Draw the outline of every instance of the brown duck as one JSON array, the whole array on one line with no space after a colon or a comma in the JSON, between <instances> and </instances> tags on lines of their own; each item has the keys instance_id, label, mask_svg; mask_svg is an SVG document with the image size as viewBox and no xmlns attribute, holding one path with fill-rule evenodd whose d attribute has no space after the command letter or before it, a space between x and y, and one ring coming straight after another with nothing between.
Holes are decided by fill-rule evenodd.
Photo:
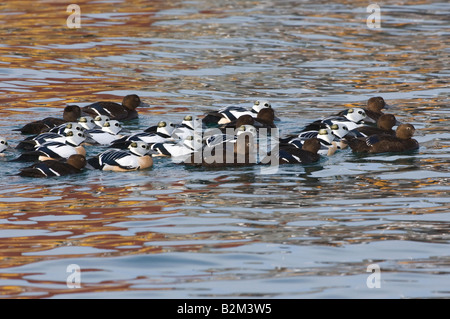
<instances>
[{"instance_id":1,"label":"brown duck","mask_svg":"<svg viewBox=\"0 0 450 319\"><path fill-rule=\"evenodd\" d=\"M82 112L95 118L96 116L100 115L104 115L108 116L112 120L116 120L123 121L130 120L138 118L137 106L138 107L148 106L148 104L142 102L138 95L132 94L124 97L121 104L115 102L107 101L101 101L93 103L82 108Z\"/></svg>"},{"instance_id":2,"label":"brown duck","mask_svg":"<svg viewBox=\"0 0 450 319\"><path fill-rule=\"evenodd\" d=\"M397 128L395 136L387 134L377 134L366 137L352 139L348 140L348 145L354 152L361 153L374 153L397 152L403 152L417 149L419 146L418 141L412 138L415 132L414 126L410 124L400 124Z\"/></svg>"}]
</instances>

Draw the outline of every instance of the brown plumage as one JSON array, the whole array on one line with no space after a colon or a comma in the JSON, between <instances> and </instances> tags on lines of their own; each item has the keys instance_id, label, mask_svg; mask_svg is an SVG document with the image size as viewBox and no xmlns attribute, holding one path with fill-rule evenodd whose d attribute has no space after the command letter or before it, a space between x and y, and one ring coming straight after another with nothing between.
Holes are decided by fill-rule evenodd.
<instances>
[{"instance_id":1,"label":"brown plumage","mask_svg":"<svg viewBox=\"0 0 450 319\"><path fill-rule=\"evenodd\" d=\"M278 155L274 157L273 154L270 154L261 161L262 164L269 164L273 165L275 163L272 161L276 161L276 164L309 164L314 163L320 160L320 156L318 153L321 147L320 141L316 138L311 138L304 142L301 148L296 147L292 144L287 143L279 144Z\"/></svg>"},{"instance_id":2,"label":"brown plumage","mask_svg":"<svg viewBox=\"0 0 450 319\"><path fill-rule=\"evenodd\" d=\"M361 133L367 136L373 135L376 134L384 134L395 135L395 131L393 129L397 122L396 117L392 114L383 114L378 118L377 122L377 126L366 126L358 127L356 130Z\"/></svg>"},{"instance_id":3,"label":"brown plumage","mask_svg":"<svg viewBox=\"0 0 450 319\"><path fill-rule=\"evenodd\" d=\"M205 146L201 152L194 153L185 160L184 163L189 165L219 168L217 167L236 166L244 166L254 164L256 164L256 147L254 137L252 134L245 133L238 136L236 140L232 141L228 141L211 147Z\"/></svg>"},{"instance_id":4,"label":"brown plumage","mask_svg":"<svg viewBox=\"0 0 450 319\"><path fill-rule=\"evenodd\" d=\"M387 134L380 134L374 135L364 138L356 138L348 140L348 145L354 152L363 153L374 153L397 152L403 152L413 150L419 147L418 141L412 138L415 132L414 126L410 124L400 124L397 129L395 136Z\"/></svg>"},{"instance_id":5,"label":"brown plumage","mask_svg":"<svg viewBox=\"0 0 450 319\"><path fill-rule=\"evenodd\" d=\"M93 103L82 108L82 112L93 117L100 115L104 115L108 116L112 120L118 120L120 121L131 120L139 117L138 116L137 107L142 106L147 106L147 104L143 103L140 98L135 94L124 96L121 104L115 102L107 101L101 101Z\"/></svg>"},{"instance_id":6,"label":"brown plumage","mask_svg":"<svg viewBox=\"0 0 450 319\"><path fill-rule=\"evenodd\" d=\"M56 160L54 159L38 162L28 167L22 169L18 175L25 177L42 177L63 176L80 173L86 164L86 159L84 155L76 154L77 155L72 155L66 160Z\"/></svg>"},{"instance_id":7,"label":"brown plumage","mask_svg":"<svg viewBox=\"0 0 450 319\"><path fill-rule=\"evenodd\" d=\"M76 122L81 115L81 108L76 105L69 105L64 108L63 115L62 119L54 117L48 117L41 120L34 121L25 125L19 129L15 129L12 131L19 131L23 134L38 134L46 132L55 127L63 124L69 122Z\"/></svg>"},{"instance_id":8,"label":"brown plumage","mask_svg":"<svg viewBox=\"0 0 450 319\"><path fill-rule=\"evenodd\" d=\"M367 102L367 107L363 109L365 110L367 116L375 121L377 121L382 114L383 116L383 110L388 107L387 103L385 101L382 97L378 96L379 97L374 97L370 98Z\"/></svg>"}]
</instances>

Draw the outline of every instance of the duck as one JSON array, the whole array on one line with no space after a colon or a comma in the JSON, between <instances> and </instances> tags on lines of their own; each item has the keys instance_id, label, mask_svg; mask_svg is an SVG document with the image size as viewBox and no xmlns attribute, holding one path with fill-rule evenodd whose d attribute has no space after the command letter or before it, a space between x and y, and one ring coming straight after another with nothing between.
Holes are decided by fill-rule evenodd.
<instances>
[{"instance_id":1,"label":"duck","mask_svg":"<svg viewBox=\"0 0 450 319\"><path fill-rule=\"evenodd\" d=\"M81 154L86 156L86 151L82 144L85 141L86 137L83 132L73 131L68 131L66 134L66 138L64 142L50 141L38 146L32 150L24 152L18 157L11 161L43 161L51 159L60 159L64 158L66 159L75 154Z\"/></svg>"},{"instance_id":2,"label":"duck","mask_svg":"<svg viewBox=\"0 0 450 319\"><path fill-rule=\"evenodd\" d=\"M344 123L335 123L330 125L328 124L324 124L320 135L320 139L326 144L326 148L331 148L329 147L335 146L339 149L346 149L347 145L345 138L350 131ZM290 135L287 137L279 139L281 144L288 143L292 140L299 140L303 141L307 139L314 138L318 136L320 131L311 130L302 132L296 136L294 135ZM325 131L327 132L325 135ZM323 151L320 152L323 153Z\"/></svg>"},{"instance_id":3,"label":"duck","mask_svg":"<svg viewBox=\"0 0 450 319\"><path fill-rule=\"evenodd\" d=\"M210 144L205 145L200 151L194 152L184 160L184 164L195 166L212 167L241 166L245 166L257 163L257 149L256 132L255 128L250 125L238 127L238 132L233 139L223 139Z\"/></svg>"},{"instance_id":4,"label":"duck","mask_svg":"<svg viewBox=\"0 0 450 319\"><path fill-rule=\"evenodd\" d=\"M86 157L81 154L76 154L69 156L68 160L64 159L57 160L52 159L35 163L28 167L21 169L18 175L24 177L30 177L41 178L59 176L64 176L73 174L77 174L81 173L86 164Z\"/></svg>"},{"instance_id":5,"label":"duck","mask_svg":"<svg viewBox=\"0 0 450 319\"><path fill-rule=\"evenodd\" d=\"M8 142L5 138L1 137L0 138L0 157L4 157L5 155L5 151L11 148Z\"/></svg>"},{"instance_id":6,"label":"duck","mask_svg":"<svg viewBox=\"0 0 450 319\"><path fill-rule=\"evenodd\" d=\"M377 121L380 116L384 114L382 110L389 109L390 107L381 96L375 96L377 97L372 97L367 100L367 103L366 107L362 107L366 115L366 117L363 122L367 124L372 124L370 125L376 124ZM337 116L344 116L347 112L349 110L344 110L334 115Z\"/></svg>"},{"instance_id":7,"label":"duck","mask_svg":"<svg viewBox=\"0 0 450 319\"><path fill-rule=\"evenodd\" d=\"M296 147L295 145L289 144L280 144L278 147L278 151L275 157L276 164L309 164L314 163L319 161L321 157L318 153L321 147L319 139L315 138L311 138L304 141L301 148ZM260 162L262 164L266 164L270 163L271 165L275 164L272 162L274 159L270 154Z\"/></svg>"},{"instance_id":8,"label":"duck","mask_svg":"<svg viewBox=\"0 0 450 319\"><path fill-rule=\"evenodd\" d=\"M189 156L193 153L200 150L203 146L202 140L199 138L194 138L194 136L188 136L186 139L177 141L169 141L161 143L156 143L151 146L153 156L160 157L170 157L175 162L181 162L185 160Z\"/></svg>"},{"instance_id":9,"label":"duck","mask_svg":"<svg viewBox=\"0 0 450 319\"><path fill-rule=\"evenodd\" d=\"M348 139L348 144L354 153L369 153L373 154L377 153L398 152L403 152L415 150L419 148L419 144L418 141L412 138L415 132L415 127L411 124L402 124L397 127L395 136L388 134L377 134L366 137L352 138Z\"/></svg>"},{"instance_id":10,"label":"duck","mask_svg":"<svg viewBox=\"0 0 450 319\"><path fill-rule=\"evenodd\" d=\"M222 108L217 111L208 112L201 121L207 126L225 124L236 120L241 116L247 114L256 117L259 112L263 109L272 107L270 103L267 101L256 100L250 110L246 108L238 106L231 106Z\"/></svg>"},{"instance_id":11,"label":"duck","mask_svg":"<svg viewBox=\"0 0 450 319\"><path fill-rule=\"evenodd\" d=\"M131 94L124 97L121 104L115 102L107 101L101 101L90 104L86 106L82 107L82 113L90 115L95 118L98 115L104 115L108 116L112 120L125 121L132 120L138 118L137 107L145 107L149 105L142 101L138 95L134 94Z\"/></svg>"},{"instance_id":12,"label":"duck","mask_svg":"<svg viewBox=\"0 0 450 319\"><path fill-rule=\"evenodd\" d=\"M132 142L141 141L146 143L151 146L156 143L163 143L175 140L171 137L171 133L173 130L173 126L168 125L165 121L160 121L157 126L156 132L139 132L126 136L124 136L114 141L110 144L109 148L126 149Z\"/></svg>"},{"instance_id":13,"label":"duck","mask_svg":"<svg viewBox=\"0 0 450 319\"><path fill-rule=\"evenodd\" d=\"M193 136L195 134L199 135L202 133L203 129L203 124L201 119L197 117L190 115L186 115L183 120L178 126L177 124L171 134L172 138L176 140L183 140L189 136Z\"/></svg>"},{"instance_id":14,"label":"duck","mask_svg":"<svg viewBox=\"0 0 450 319\"><path fill-rule=\"evenodd\" d=\"M363 108L368 118L372 120L368 122L372 122L376 123L379 118L379 117L383 115L383 110L392 108L391 107L391 106L385 102L385 101L382 96L378 96L376 97L372 97L368 99L366 108Z\"/></svg>"},{"instance_id":15,"label":"duck","mask_svg":"<svg viewBox=\"0 0 450 319\"><path fill-rule=\"evenodd\" d=\"M333 141L336 145L338 150L347 148L348 144L347 145L346 137L349 133L350 131L347 126L343 123L333 123L329 128L334 136L335 137Z\"/></svg>"},{"instance_id":16,"label":"duck","mask_svg":"<svg viewBox=\"0 0 450 319\"><path fill-rule=\"evenodd\" d=\"M251 124L241 124L238 128L234 129L232 127L228 128L224 131L217 128L213 128L205 131L202 136L203 138L204 146L211 148L216 147L220 144L228 142L233 141L241 134L245 133L249 133L256 138L258 136L258 132L256 128Z\"/></svg>"},{"instance_id":17,"label":"duck","mask_svg":"<svg viewBox=\"0 0 450 319\"><path fill-rule=\"evenodd\" d=\"M158 131L162 133L162 132L169 136L171 136L176 127L177 126L173 123L171 122L161 121L154 125L149 127L144 130L144 132L149 133L154 133Z\"/></svg>"},{"instance_id":18,"label":"duck","mask_svg":"<svg viewBox=\"0 0 450 319\"><path fill-rule=\"evenodd\" d=\"M13 131L19 131L25 135L34 134L34 135L46 132L55 127L68 122L76 122L81 115L81 108L77 105L69 105L64 108L63 113L63 118L49 117L39 120L31 122L18 129L13 129Z\"/></svg>"},{"instance_id":19,"label":"duck","mask_svg":"<svg viewBox=\"0 0 450 319\"><path fill-rule=\"evenodd\" d=\"M302 132L309 131L313 131L313 130L317 131L324 128L330 127L334 124L344 124L350 131L360 126L364 125L364 121L367 117L366 113L365 113L364 109L360 108L351 108L346 110L340 115L336 115L328 117L323 119L317 120L305 126Z\"/></svg>"},{"instance_id":20,"label":"duck","mask_svg":"<svg viewBox=\"0 0 450 319\"><path fill-rule=\"evenodd\" d=\"M274 121L278 118L275 116L275 112L273 108L262 108L258 113L255 119L255 124L254 122L253 126L258 129L261 128L276 128Z\"/></svg>"},{"instance_id":21,"label":"duck","mask_svg":"<svg viewBox=\"0 0 450 319\"><path fill-rule=\"evenodd\" d=\"M54 127L48 131L48 133L50 133L63 134L69 130L83 132L85 131L85 128L80 124L76 122L67 122L55 127ZM47 133L47 132L43 132L46 133Z\"/></svg>"},{"instance_id":22,"label":"duck","mask_svg":"<svg viewBox=\"0 0 450 319\"><path fill-rule=\"evenodd\" d=\"M229 129L236 130L234 129L238 128L243 125L252 125L252 127L255 123L255 119L252 115L248 114L245 114L240 116L235 120L228 123L219 125L218 127L221 131L225 133L226 130Z\"/></svg>"},{"instance_id":23,"label":"duck","mask_svg":"<svg viewBox=\"0 0 450 319\"><path fill-rule=\"evenodd\" d=\"M78 124L86 131L94 129L98 127L94 119L90 116L83 116L78 119ZM103 127L103 122L102 125Z\"/></svg>"},{"instance_id":24,"label":"duck","mask_svg":"<svg viewBox=\"0 0 450 319\"><path fill-rule=\"evenodd\" d=\"M64 143L66 139L66 133L59 133L45 132L34 136L32 136L21 141L20 141L16 147L16 149L23 150L33 150L37 147L49 142L57 142ZM70 130L66 131L69 132Z\"/></svg>"},{"instance_id":25,"label":"duck","mask_svg":"<svg viewBox=\"0 0 450 319\"><path fill-rule=\"evenodd\" d=\"M395 136L395 130L392 128L397 125L398 121L395 116L396 115L386 113L382 115L378 118L376 126L368 125L362 126L355 129L349 132L349 135L356 137L366 137L371 135L382 134L386 134Z\"/></svg>"},{"instance_id":26,"label":"duck","mask_svg":"<svg viewBox=\"0 0 450 319\"><path fill-rule=\"evenodd\" d=\"M271 108L262 108L255 117L249 114L245 114L236 119L225 124L220 125L219 128L223 131L230 128L234 129L238 128L243 125L253 125L256 129L265 128L267 129L276 128L276 126L274 122L277 117L275 115L275 111Z\"/></svg>"},{"instance_id":27,"label":"duck","mask_svg":"<svg viewBox=\"0 0 450 319\"><path fill-rule=\"evenodd\" d=\"M94 122L96 126L93 128L102 128L105 122L110 120L112 119L108 116L104 115L98 115L94 117Z\"/></svg>"},{"instance_id":28,"label":"duck","mask_svg":"<svg viewBox=\"0 0 450 319\"><path fill-rule=\"evenodd\" d=\"M124 137L122 134L118 134L122 131L122 125L119 121L115 120L104 121L103 127L100 129L93 129L86 132L87 139L87 143L93 145L111 145L115 141Z\"/></svg>"},{"instance_id":29,"label":"duck","mask_svg":"<svg viewBox=\"0 0 450 319\"><path fill-rule=\"evenodd\" d=\"M288 140L283 140L280 144L286 143L291 144L300 149L301 149L305 141L313 138L317 138L320 141L321 147L318 152L318 154L323 155L330 156L334 154L339 148L338 142L336 140L336 136L332 132L331 128L323 128L318 131L309 131L300 133L298 137Z\"/></svg>"},{"instance_id":30,"label":"duck","mask_svg":"<svg viewBox=\"0 0 450 319\"><path fill-rule=\"evenodd\" d=\"M74 122L68 122L53 128L47 132L45 132L32 136L30 136L21 141L16 147L16 149L28 149L32 148L37 145L40 145L46 142L54 141L59 142L63 142L66 138L66 133L70 131L79 133L80 132L84 132L85 130L82 125Z\"/></svg>"},{"instance_id":31,"label":"duck","mask_svg":"<svg viewBox=\"0 0 450 319\"><path fill-rule=\"evenodd\" d=\"M130 144L127 150L108 149L98 155L87 160L87 167L91 169L97 169L105 171L118 171L116 172L132 171L149 168L149 167L153 166L153 160L151 154L149 153L150 149L149 145L144 142L137 141Z\"/></svg>"}]
</instances>

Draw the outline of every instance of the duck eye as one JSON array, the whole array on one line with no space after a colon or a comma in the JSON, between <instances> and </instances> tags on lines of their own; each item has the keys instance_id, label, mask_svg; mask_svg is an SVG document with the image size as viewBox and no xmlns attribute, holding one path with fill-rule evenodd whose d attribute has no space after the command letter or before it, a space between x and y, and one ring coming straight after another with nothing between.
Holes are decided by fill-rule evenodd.
<instances>
[{"instance_id":1,"label":"duck eye","mask_svg":"<svg viewBox=\"0 0 450 319\"><path fill-rule=\"evenodd\" d=\"M6 142L5 141L1 141L1 144L5 144Z\"/></svg>"},{"instance_id":2,"label":"duck eye","mask_svg":"<svg viewBox=\"0 0 450 319\"><path fill-rule=\"evenodd\" d=\"M348 131L348 128L345 126L343 126L343 129L347 131Z\"/></svg>"},{"instance_id":3,"label":"duck eye","mask_svg":"<svg viewBox=\"0 0 450 319\"><path fill-rule=\"evenodd\" d=\"M115 123L115 126L118 126L116 127L120 126L119 123Z\"/></svg>"}]
</instances>

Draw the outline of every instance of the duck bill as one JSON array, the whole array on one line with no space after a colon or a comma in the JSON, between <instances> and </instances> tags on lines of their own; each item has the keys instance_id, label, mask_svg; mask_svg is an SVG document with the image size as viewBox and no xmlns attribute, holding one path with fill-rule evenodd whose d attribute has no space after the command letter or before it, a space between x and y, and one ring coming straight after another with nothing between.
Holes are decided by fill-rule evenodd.
<instances>
[{"instance_id":1,"label":"duck bill","mask_svg":"<svg viewBox=\"0 0 450 319\"><path fill-rule=\"evenodd\" d=\"M149 104L142 101L141 101L139 105L139 107L150 107L150 105Z\"/></svg>"},{"instance_id":2,"label":"duck bill","mask_svg":"<svg viewBox=\"0 0 450 319\"><path fill-rule=\"evenodd\" d=\"M97 141L90 136L86 136L85 140L83 142L84 144L89 145L93 145L97 144Z\"/></svg>"},{"instance_id":3,"label":"duck bill","mask_svg":"<svg viewBox=\"0 0 450 319\"><path fill-rule=\"evenodd\" d=\"M367 123L376 124L376 120L371 118L367 116L366 117L362 122L363 123Z\"/></svg>"},{"instance_id":4,"label":"duck bill","mask_svg":"<svg viewBox=\"0 0 450 319\"><path fill-rule=\"evenodd\" d=\"M388 110L394 108L394 106L390 104L385 103L384 109Z\"/></svg>"}]
</instances>

